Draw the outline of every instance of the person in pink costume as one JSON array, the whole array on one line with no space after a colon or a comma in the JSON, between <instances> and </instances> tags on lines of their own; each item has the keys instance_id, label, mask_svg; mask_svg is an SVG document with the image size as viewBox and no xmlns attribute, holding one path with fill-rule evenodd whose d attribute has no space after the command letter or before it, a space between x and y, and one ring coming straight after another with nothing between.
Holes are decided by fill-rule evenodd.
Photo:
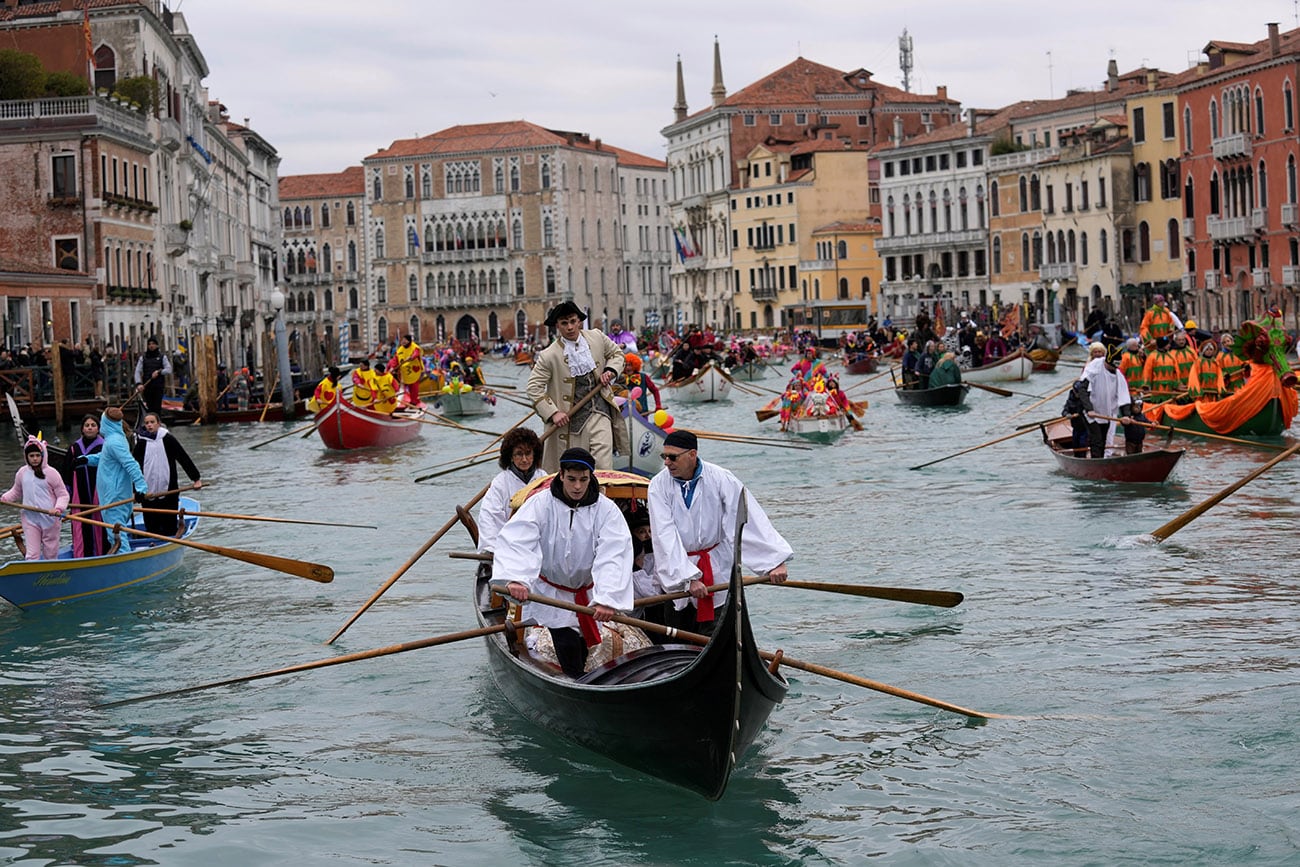
<instances>
[{"instance_id":1,"label":"person in pink costume","mask_svg":"<svg viewBox=\"0 0 1300 867\"><path fill-rule=\"evenodd\" d=\"M21 517L27 560L57 559L62 515L69 502L68 491L59 473L50 469L48 464L46 444L35 436L29 436L24 447L25 464L16 472L14 485L0 496L0 500L10 503L19 502L40 511L24 510Z\"/></svg>"}]
</instances>

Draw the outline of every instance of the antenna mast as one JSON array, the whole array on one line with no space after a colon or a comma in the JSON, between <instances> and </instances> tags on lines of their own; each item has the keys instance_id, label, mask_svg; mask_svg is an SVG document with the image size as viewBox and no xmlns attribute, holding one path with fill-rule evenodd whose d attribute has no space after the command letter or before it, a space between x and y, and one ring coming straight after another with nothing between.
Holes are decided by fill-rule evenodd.
<instances>
[{"instance_id":1,"label":"antenna mast","mask_svg":"<svg viewBox=\"0 0 1300 867\"><path fill-rule=\"evenodd\" d=\"M902 82L903 90L910 92L911 74L913 67L913 42L905 27L899 39L899 60L902 73Z\"/></svg>"}]
</instances>

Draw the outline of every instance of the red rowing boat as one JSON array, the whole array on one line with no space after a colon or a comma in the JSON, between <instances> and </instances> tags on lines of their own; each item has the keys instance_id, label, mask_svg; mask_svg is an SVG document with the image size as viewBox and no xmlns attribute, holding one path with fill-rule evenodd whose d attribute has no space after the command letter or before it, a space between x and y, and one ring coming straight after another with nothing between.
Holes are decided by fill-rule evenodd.
<instances>
[{"instance_id":1,"label":"red rowing boat","mask_svg":"<svg viewBox=\"0 0 1300 867\"><path fill-rule=\"evenodd\" d=\"M1173 449L1166 447L1153 448L1134 454L1120 454L1099 458L1090 458L1086 447L1077 451L1071 447L1068 421L1065 425L1055 424L1051 435L1046 426L1040 425L1044 442L1048 446L1062 471L1076 478L1097 481L1106 481L1125 484L1162 484L1186 451L1182 449ZM1059 437L1062 430L1068 435Z\"/></svg>"},{"instance_id":2,"label":"red rowing boat","mask_svg":"<svg viewBox=\"0 0 1300 867\"><path fill-rule=\"evenodd\" d=\"M343 450L378 446L387 447L403 444L419 437L421 433L421 422L413 418L385 414L358 407L345 400L336 400L317 416L317 431L326 447L332 449Z\"/></svg>"}]
</instances>

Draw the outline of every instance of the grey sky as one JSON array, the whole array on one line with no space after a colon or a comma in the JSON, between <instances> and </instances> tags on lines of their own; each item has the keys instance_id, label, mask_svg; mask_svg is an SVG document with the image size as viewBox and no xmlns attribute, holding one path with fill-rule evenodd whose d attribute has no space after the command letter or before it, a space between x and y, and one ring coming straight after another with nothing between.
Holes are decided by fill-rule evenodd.
<instances>
[{"instance_id":1,"label":"grey sky","mask_svg":"<svg viewBox=\"0 0 1300 867\"><path fill-rule=\"evenodd\" d=\"M1122 72L1144 65L1179 72L1194 63L1209 40L1252 42L1266 37L1266 22L1278 21L1284 31L1296 27L1296 0L1102 0L1070 4L1025 0L978 3L917 0L889 5L847 0L721 0L640 4L505 0L476 4L398 0L181 0L172 6L184 14L210 66L209 93L226 105L237 122L245 118L281 152L283 174L338 171L398 139L424 135L455 124L524 119L547 127L583 131L654 158L665 156L660 129L672 120L675 58L682 55L691 112L708 106L714 34L721 42L725 84L731 93L801 56L842 70L866 67L882 82L901 87L897 39L905 26L914 40L913 90L932 92L940 84L966 107L993 108L1020 99L1062 96L1068 88L1097 88L1113 55Z\"/></svg>"}]
</instances>

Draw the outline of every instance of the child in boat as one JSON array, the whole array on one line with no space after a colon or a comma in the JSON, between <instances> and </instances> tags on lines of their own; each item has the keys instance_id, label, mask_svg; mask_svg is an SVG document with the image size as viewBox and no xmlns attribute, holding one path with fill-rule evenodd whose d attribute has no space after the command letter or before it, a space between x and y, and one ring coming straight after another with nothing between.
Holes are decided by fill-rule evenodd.
<instances>
[{"instance_id":1,"label":"child in boat","mask_svg":"<svg viewBox=\"0 0 1300 867\"><path fill-rule=\"evenodd\" d=\"M25 464L16 472L14 485L0 496L0 500L11 503L19 502L36 510L24 510L21 517L27 560L56 559L58 555L59 539L62 522L61 517L69 502L68 491L59 473L51 470L48 464L46 444L37 437L29 436L24 447Z\"/></svg>"}]
</instances>

